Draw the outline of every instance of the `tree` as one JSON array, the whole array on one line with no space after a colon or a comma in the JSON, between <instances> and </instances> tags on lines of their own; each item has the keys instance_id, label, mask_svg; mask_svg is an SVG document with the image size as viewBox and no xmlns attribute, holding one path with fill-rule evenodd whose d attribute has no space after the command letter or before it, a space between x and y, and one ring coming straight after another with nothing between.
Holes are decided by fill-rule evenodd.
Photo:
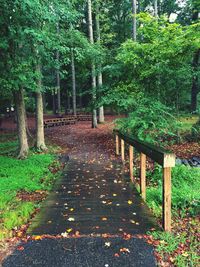
<instances>
[{"instance_id":1,"label":"tree","mask_svg":"<svg viewBox=\"0 0 200 267\"><path fill-rule=\"evenodd\" d=\"M45 144L44 131L43 111L43 105L42 88L41 71L41 67L39 63L38 63L37 67L38 77L38 81L36 95L36 148L41 151L45 151L47 148Z\"/></svg>"},{"instance_id":2,"label":"tree","mask_svg":"<svg viewBox=\"0 0 200 267\"><path fill-rule=\"evenodd\" d=\"M136 0L132 0L132 10L133 16L133 20L132 24L133 22L132 29L132 37L135 42L137 38L137 22L136 18L137 12L137 5Z\"/></svg>"},{"instance_id":3,"label":"tree","mask_svg":"<svg viewBox=\"0 0 200 267\"><path fill-rule=\"evenodd\" d=\"M73 95L72 93L73 97L73 113L76 117L77 113L76 98L77 97L76 94L76 73L75 66L74 55L74 51L72 47L71 49L71 61L72 77L72 89Z\"/></svg>"},{"instance_id":4,"label":"tree","mask_svg":"<svg viewBox=\"0 0 200 267\"><path fill-rule=\"evenodd\" d=\"M14 92L14 97L16 106L17 114L17 124L19 143L19 151L18 158L21 159L25 159L28 155L29 148L27 135L26 126L26 118L25 109L24 96L24 92L23 88L20 89Z\"/></svg>"},{"instance_id":5,"label":"tree","mask_svg":"<svg viewBox=\"0 0 200 267\"><path fill-rule=\"evenodd\" d=\"M100 46L101 43L101 39L100 24L100 17L99 2L97 2L96 5L96 30L97 38L97 42ZM102 68L101 64L99 64L98 69L99 69L98 74L98 87L100 90L103 84L103 81ZM99 123L104 123L105 119L104 114L104 108L102 105L99 109Z\"/></svg>"},{"instance_id":6,"label":"tree","mask_svg":"<svg viewBox=\"0 0 200 267\"><path fill-rule=\"evenodd\" d=\"M93 46L94 43L93 28L92 10L92 5L91 0L89 0L87 1L88 5L88 20L89 38L90 42ZM92 90L93 106L94 106L96 101L96 82L96 68L94 62L92 62L91 70L92 86ZM97 112L95 108L93 107L92 116L92 128L96 128L97 126Z\"/></svg>"}]
</instances>

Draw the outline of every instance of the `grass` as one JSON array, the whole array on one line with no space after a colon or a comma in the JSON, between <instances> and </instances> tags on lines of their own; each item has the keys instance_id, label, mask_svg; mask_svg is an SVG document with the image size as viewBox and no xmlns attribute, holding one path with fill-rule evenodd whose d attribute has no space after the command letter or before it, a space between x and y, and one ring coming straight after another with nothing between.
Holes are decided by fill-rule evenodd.
<instances>
[{"instance_id":1,"label":"grass","mask_svg":"<svg viewBox=\"0 0 200 267\"><path fill-rule=\"evenodd\" d=\"M28 159L21 161L11 156L15 153L18 144L13 135L5 135L0 137L0 240L3 240L4 238L11 237L13 233L13 229L16 229L27 222L37 206L38 208L38 203L31 201L23 201L18 198L17 195L20 191L27 192L49 191L51 188L53 183L57 176L51 172L49 166L53 164L55 169L59 166L53 154L39 154L31 152Z\"/></svg>"},{"instance_id":2,"label":"grass","mask_svg":"<svg viewBox=\"0 0 200 267\"><path fill-rule=\"evenodd\" d=\"M197 115L189 116L190 115L186 116L182 116L177 119L179 123L180 121L181 123L181 134L189 132L190 133L192 129L193 126L198 122L199 118L199 116Z\"/></svg>"},{"instance_id":3,"label":"grass","mask_svg":"<svg viewBox=\"0 0 200 267\"><path fill-rule=\"evenodd\" d=\"M175 266L181 267L190 266L197 266L197 263L200 259L198 256L198 238L197 234L199 226L197 218L200 211L200 168L193 168L180 165L172 169L172 201L173 229L173 233L158 232L156 231L150 234L154 237L153 238L160 241L156 249L156 250L164 260L169 261ZM161 219L162 213L162 170L160 167L156 167L154 171L148 174L148 180L150 180L150 185L147 190L147 203L157 217Z\"/></svg>"}]
</instances>

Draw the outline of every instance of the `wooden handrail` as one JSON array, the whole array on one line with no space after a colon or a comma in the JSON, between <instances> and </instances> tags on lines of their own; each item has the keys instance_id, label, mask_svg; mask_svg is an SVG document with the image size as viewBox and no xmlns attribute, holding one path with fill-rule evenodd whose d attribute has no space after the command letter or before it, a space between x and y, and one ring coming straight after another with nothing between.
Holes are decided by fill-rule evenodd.
<instances>
[{"instance_id":1,"label":"wooden handrail","mask_svg":"<svg viewBox=\"0 0 200 267\"><path fill-rule=\"evenodd\" d=\"M132 182L134 182L133 167L134 151L134 147L140 154L140 190L142 198L146 201L146 157L149 157L163 167L163 222L163 226L164 230L170 232L171 230L171 170L175 165L176 155L166 150L143 141L139 140L139 139L126 134L124 134L117 130L113 130L116 137L116 154L119 155L120 153L120 138L121 140L121 152L122 162L125 163L125 143L129 144L129 158L130 178Z\"/></svg>"},{"instance_id":2,"label":"wooden handrail","mask_svg":"<svg viewBox=\"0 0 200 267\"><path fill-rule=\"evenodd\" d=\"M142 153L144 154L156 162L163 167L175 167L175 155L168 151L157 146L155 146L146 142L144 142L140 140L135 137L132 137L128 135L123 134L116 130L114 130L114 132L117 136L123 140L128 144L134 147L137 151Z\"/></svg>"}]
</instances>

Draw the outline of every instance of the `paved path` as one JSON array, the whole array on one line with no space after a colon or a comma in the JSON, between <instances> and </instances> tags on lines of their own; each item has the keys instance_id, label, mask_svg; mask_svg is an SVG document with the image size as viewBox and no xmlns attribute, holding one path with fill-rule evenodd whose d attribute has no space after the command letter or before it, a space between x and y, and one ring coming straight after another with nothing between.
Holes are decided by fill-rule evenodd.
<instances>
[{"instance_id":1,"label":"paved path","mask_svg":"<svg viewBox=\"0 0 200 267\"><path fill-rule=\"evenodd\" d=\"M140 239L134 238L127 240L123 239L124 233L133 235L136 234L144 234L156 225L153 217L135 189L131 187L129 181L126 177L120 159L116 159L113 153L112 137L108 130L106 133L104 128L92 131L88 123L82 123L71 127L59 129L60 133L56 135L70 149L62 159L66 164L62 179L56 183L53 191L44 203L39 214L35 217L28 232L33 235L59 235L61 234L71 236L77 234L80 238L54 239L46 239L38 241L32 241L22 245L26 248L22 251L16 251L4 262L3 266L9 267L20 266L46 266L50 267L63 266L83 266L98 267L103 266L107 267L114 266L155 266L155 260L153 254L153 248ZM55 138L55 129L49 131L49 135ZM128 249L128 252L120 253L123 248ZM63 134L64 129L67 131Z\"/></svg>"}]
</instances>

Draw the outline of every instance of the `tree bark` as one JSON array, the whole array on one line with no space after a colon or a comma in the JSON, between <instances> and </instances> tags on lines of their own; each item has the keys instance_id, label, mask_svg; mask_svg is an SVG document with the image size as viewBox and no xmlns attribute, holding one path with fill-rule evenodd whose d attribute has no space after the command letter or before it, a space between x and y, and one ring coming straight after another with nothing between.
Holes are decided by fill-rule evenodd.
<instances>
[{"instance_id":1,"label":"tree bark","mask_svg":"<svg viewBox=\"0 0 200 267\"><path fill-rule=\"evenodd\" d=\"M200 53L200 49L198 49L195 53L193 59L192 68L193 66L193 78L192 82L191 97L191 112L196 112L197 110L197 103L199 90L198 81L198 75L197 73L199 65Z\"/></svg>"},{"instance_id":2,"label":"tree bark","mask_svg":"<svg viewBox=\"0 0 200 267\"><path fill-rule=\"evenodd\" d=\"M104 111L104 107L102 105L99 109L99 123L104 123L105 121ZM101 88L103 84L103 80L102 73L99 73L98 76L98 84L99 88Z\"/></svg>"},{"instance_id":3,"label":"tree bark","mask_svg":"<svg viewBox=\"0 0 200 267\"><path fill-rule=\"evenodd\" d=\"M57 72L56 70L57 86L57 111L60 115L61 111L61 99L60 84L60 71L58 66ZM60 55L59 51L56 52L56 57L57 63L59 66L60 61ZM60 30L59 25L58 23L57 26L57 34L59 38L59 36Z\"/></svg>"},{"instance_id":4,"label":"tree bark","mask_svg":"<svg viewBox=\"0 0 200 267\"><path fill-rule=\"evenodd\" d=\"M60 115L61 109L61 101L60 86L60 77L59 68L56 72L57 86L57 111ZM57 50L57 54L56 58L57 56L57 60L59 63L59 53Z\"/></svg>"},{"instance_id":5,"label":"tree bark","mask_svg":"<svg viewBox=\"0 0 200 267\"><path fill-rule=\"evenodd\" d=\"M92 11L92 5L91 0L89 0L87 1L88 5L88 25L89 35L90 43L93 44L94 44L93 28ZM93 105L95 104L96 100L96 68L94 62L92 62L91 70L92 78L92 95ZM93 108L92 115L92 128L96 128L97 126L97 113L95 108Z\"/></svg>"},{"instance_id":6,"label":"tree bark","mask_svg":"<svg viewBox=\"0 0 200 267\"><path fill-rule=\"evenodd\" d=\"M154 0L154 15L157 19L158 15L158 0Z\"/></svg>"},{"instance_id":7,"label":"tree bark","mask_svg":"<svg viewBox=\"0 0 200 267\"><path fill-rule=\"evenodd\" d=\"M132 0L132 11L133 15L132 28L132 37L135 42L137 39L137 22L136 18L137 12L137 2L136 0Z\"/></svg>"},{"instance_id":8,"label":"tree bark","mask_svg":"<svg viewBox=\"0 0 200 267\"><path fill-rule=\"evenodd\" d=\"M100 24L100 20L99 16L100 14L99 7L99 3L97 3L96 10L96 26L97 40L100 45L101 41L101 37ZM98 79L98 88L101 88L103 84L102 69L102 67L100 63L98 67L99 68ZM99 123L104 123L105 121L104 112L104 108L102 105L99 109Z\"/></svg>"},{"instance_id":9,"label":"tree bark","mask_svg":"<svg viewBox=\"0 0 200 267\"><path fill-rule=\"evenodd\" d=\"M23 159L27 158L29 150L28 139L27 140L26 122L25 106L24 99L24 94L23 89L19 89L21 90L15 92L14 95L16 105L17 117L18 138L19 140L19 152L18 157L19 159Z\"/></svg>"},{"instance_id":10,"label":"tree bark","mask_svg":"<svg viewBox=\"0 0 200 267\"><path fill-rule=\"evenodd\" d=\"M53 107L53 114L56 115L56 97L55 90L54 88L52 93Z\"/></svg>"},{"instance_id":11,"label":"tree bark","mask_svg":"<svg viewBox=\"0 0 200 267\"><path fill-rule=\"evenodd\" d=\"M44 129L44 124L43 115L44 117L43 110L43 100L41 91L42 83L41 78L38 78L38 86L36 94L36 148L39 150L43 151L47 150L47 148L45 144ZM37 71L40 75L41 71L41 67L39 64L37 67Z\"/></svg>"},{"instance_id":12,"label":"tree bark","mask_svg":"<svg viewBox=\"0 0 200 267\"><path fill-rule=\"evenodd\" d=\"M77 114L77 106L76 102L77 104L76 97L76 71L75 67L74 54L73 47L71 50L71 60L72 76L72 87L73 103L73 115L76 116Z\"/></svg>"}]
</instances>

